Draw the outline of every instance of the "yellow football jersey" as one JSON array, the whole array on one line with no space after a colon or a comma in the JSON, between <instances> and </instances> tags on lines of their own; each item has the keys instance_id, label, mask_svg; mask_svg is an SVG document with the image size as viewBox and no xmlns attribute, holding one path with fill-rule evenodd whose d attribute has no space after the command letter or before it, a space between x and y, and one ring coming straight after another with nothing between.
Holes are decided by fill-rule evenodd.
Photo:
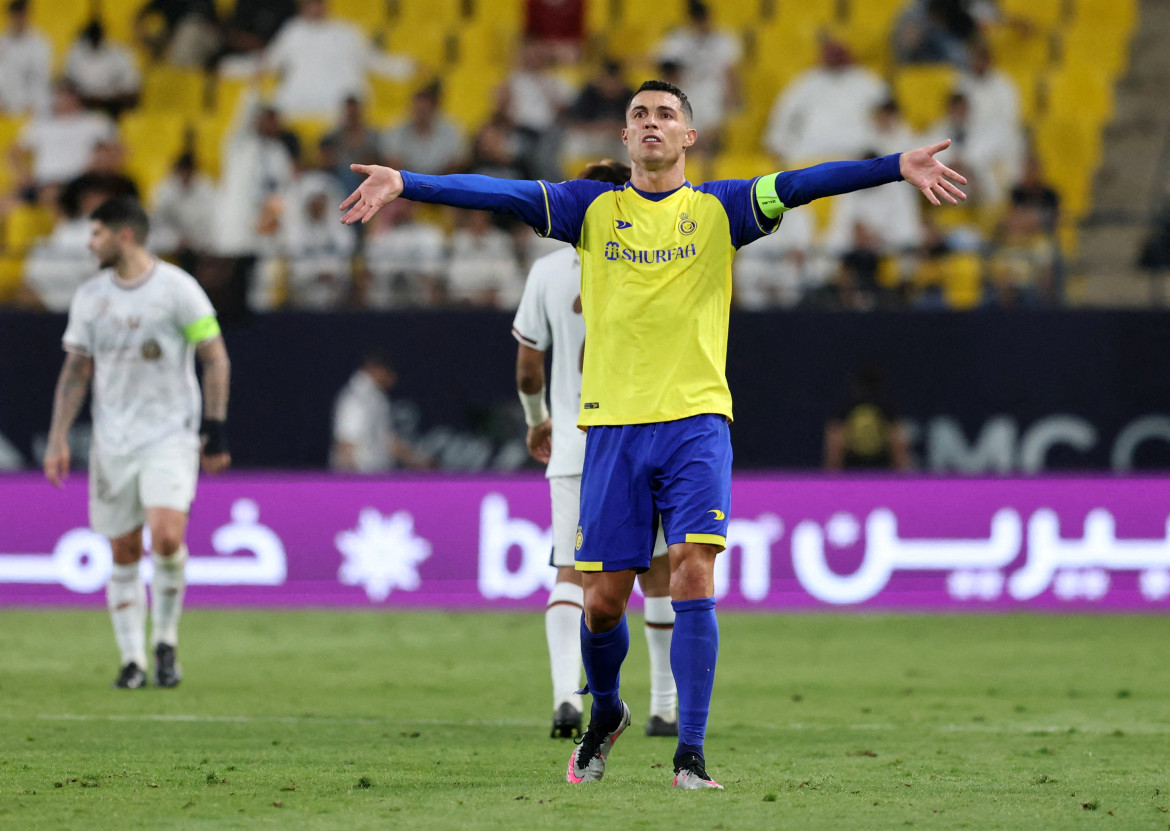
<instances>
[{"instance_id":1,"label":"yellow football jersey","mask_svg":"<svg viewBox=\"0 0 1170 831\"><path fill-rule=\"evenodd\" d=\"M725 375L733 257L737 247L772 231L780 224L754 209L753 180L732 180L693 187L689 184L666 194L644 193L629 185L600 191L597 182L550 185L550 213L556 226L558 209L573 215L585 202L577 246L582 264L581 297L586 329L580 426L636 424L675 420L709 412L732 418L732 402ZM556 190L570 186L584 197L559 206Z\"/></svg>"}]
</instances>

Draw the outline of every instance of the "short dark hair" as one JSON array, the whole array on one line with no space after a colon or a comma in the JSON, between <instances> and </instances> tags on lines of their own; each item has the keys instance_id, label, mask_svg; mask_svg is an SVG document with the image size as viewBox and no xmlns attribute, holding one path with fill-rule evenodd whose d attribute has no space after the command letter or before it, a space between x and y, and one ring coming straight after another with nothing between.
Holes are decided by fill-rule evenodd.
<instances>
[{"instance_id":1,"label":"short dark hair","mask_svg":"<svg viewBox=\"0 0 1170 831\"><path fill-rule=\"evenodd\" d=\"M691 105L685 93L678 87L670 83L659 80L648 80L643 82L635 92L627 106L627 112L634 96L645 91L655 91L669 93L679 98L681 108L688 124L693 122L693 113Z\"/></svg>"},{"instance_id":2,"label":"short dark hair","mask_svg":"<svg viewBox=\"0 0 1170 831\"><path fill-rule=\"evenodd\" d=\"M610 159L604 159L587 165L577 178L606 182L618 186L623 186L629 181L631 174L631 169L630 165Z\"/></svg>"},{"instance_id":3,"label":"short dark hair","mask_svg":"<svg viewBox=\"0 0 1170 831\"><path fill-rule=\"evenodd\" d=\"M144 243L149 232L149 219L144 209L136 199L126 196L119 196L107 200L91 213L89 218L94 221L100 222L115 231L125 228L131 229L134 235L135 240L140 244Z\"/></svg>"}]
</instances>

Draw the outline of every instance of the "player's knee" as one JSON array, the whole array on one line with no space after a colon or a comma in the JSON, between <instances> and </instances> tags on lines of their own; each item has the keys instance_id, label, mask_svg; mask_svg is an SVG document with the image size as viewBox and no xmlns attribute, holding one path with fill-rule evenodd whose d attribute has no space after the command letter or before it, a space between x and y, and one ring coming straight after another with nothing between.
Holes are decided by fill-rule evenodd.
<instances>
[{"instance_id":1,"label":"player's knee","mask_svg":"<svg viewBox=\"0 0 1170 831\"><path fill-rule=\"evenodd\" d=\"M181 533L175 529L164 528L152 529L152 548L153 552L163 557L172 557L177 553L183 542Z\"/></svg>"},{"instance_id":2,"label":"player's knee","mask_svg":"<svg viewBox=\"0 0 1170 831\"><path fill-rule=\"evenodd\" d=\"M616 596L596 593L586 593L584 612L586 625L590 632L599 633L611 630L619 624L625 609L625 602Z\"/></svg>"}]
</instances>

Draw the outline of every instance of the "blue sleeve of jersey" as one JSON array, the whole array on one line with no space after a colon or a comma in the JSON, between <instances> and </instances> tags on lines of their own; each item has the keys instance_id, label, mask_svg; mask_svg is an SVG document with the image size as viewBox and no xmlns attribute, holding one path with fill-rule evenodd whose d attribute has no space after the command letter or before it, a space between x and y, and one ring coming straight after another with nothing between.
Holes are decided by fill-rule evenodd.
<instances>
[{"instance_id":1,"label":"blue sleeve of jersey","mask_svg":"<svg viewBox=\"0 0 1170 831\"><path fill-rule=\"evenodd\" d=\"M806 204L818 198L860 190L902 180L900 169L900 154L893 154L879 158L859 161L828 162L805 169L780 173L776 179L776 194L787 209Z\"/></svg>"},{"instance_id":2,"label":"blue sleeve of jersey","mask_svg":"<svg viewBox=\"0 0 1170 831\"><path fill-rule=\"evenodd\" d=\"M755 197L755 189L756 179L736 180L709 181L695 189L716 196L720 201L729 219L732 244L738 248L773 232L779 227L780 219L767 217L761 212Z\"/></svg>"},{"instance_id":3,"label":"blue sleeve of jersey","mask_svg":"<svg viewBox=\"0 0 1170 831\"><path fill-rule=\"evenodd\" d=\"M548 236L574 244L578 241L585 210L597 195L613 187L604 183L580 180L551 184L543 181L502 179L474 174L426 175L402 171L404 186L402 197L410 200L514 215L542 236Z\"/></svg>"}]
</instances>

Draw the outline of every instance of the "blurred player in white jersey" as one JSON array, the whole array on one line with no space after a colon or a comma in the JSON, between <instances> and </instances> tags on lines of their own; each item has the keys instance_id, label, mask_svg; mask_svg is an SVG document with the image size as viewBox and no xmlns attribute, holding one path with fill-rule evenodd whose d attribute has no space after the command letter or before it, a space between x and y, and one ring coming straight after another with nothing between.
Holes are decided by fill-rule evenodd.
<instances>
[{"instance_id":1,"label":"blurred player in white jersey","mask_svg":"<svg viewBox=\"0 0 1170 831\"><path fill-rule=\"evenodd\" d=\"M582 381L581 364L585 334L580 295L580 261L576 250L568 246L537 260L531 268L512 328L518 342L517 385L528 426L527 445L532 456L547 465L553 511L553 548L551 564L557 568L556 582L547 602L545 620L553 683L554 707L552 738L577 738L581 733L582 701L576 690L580 687L581 665L580 631L584 599L582 573L573 568L586 434L577 427ZM645 633L650 655L651 706L645 734L652 736L678 736L676 689L670 663L670 647L675 614L670 601L668 550L660 527L649 571L638 577L645 597ZM630 177L629 165L607 160L589 166L580 177L624 185ZM551 415L545 401L544 357L551 346L553 353L550 389Z\"/></svg>"},{"instance_id":2,"label":"blurred player in white jersey","mask_svg":"<svg viewBox=\"0 0 1170 831\"><path fill-rule=\"evenodd\" d=\"M182 677L176 658L177 633L185 587L185 532L200 463L208 473L219 473L231 464L225 436L230 364L212 304L193 276L150 255L143 246L149 230L148 217L136 200L121 197L109 200L92 213L89 247L103 269L79 288L73 298L63 342L67 355L57 384L44 466L47 479L59 488L70 470L68 431L84 403L92 379L94 440L89 461L89 512L92 529L110 539L114 563L106 594L122 665L115 687L132 689L146 686L146 593L139 567L143 549L143 525L149 525L154 570L151 605L155 684L174 688ZM197 353L203 368L202 404L193 361Z\"/></svg>"}]
</instances>

